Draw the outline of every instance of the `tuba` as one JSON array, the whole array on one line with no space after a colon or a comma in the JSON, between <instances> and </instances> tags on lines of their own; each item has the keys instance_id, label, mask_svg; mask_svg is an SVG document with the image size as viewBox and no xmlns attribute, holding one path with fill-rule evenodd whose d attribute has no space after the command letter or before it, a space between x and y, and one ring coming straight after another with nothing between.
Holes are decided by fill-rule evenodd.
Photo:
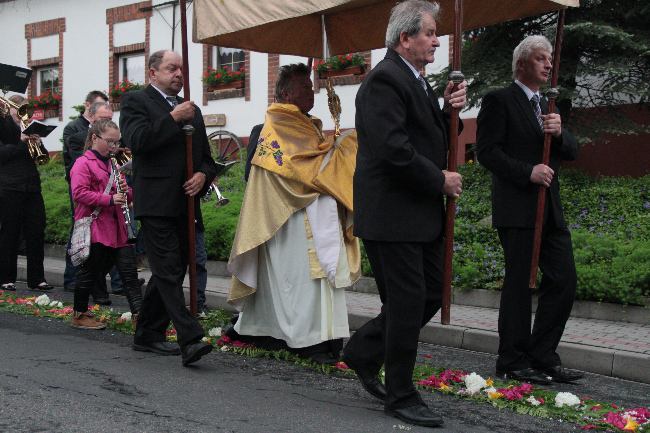
<instances>
[{"instance_id":1,"label":"tuba","mask_svg":"<svg viewBox=\"0 0 650 433\"><path fill-rule=\"evenodd\" d=\"M5 117L9 115L12 108L16 110L17 114L20 118L21 128L23 131L28 126L30 115L27 104L18 105L10 100L0 96L0 117ZM47 150L40 139L35 139L29 138L27 143L28 150L31 157L37 165L42 165L48 162L50 158Z\"/></svg>"}]
</instances>

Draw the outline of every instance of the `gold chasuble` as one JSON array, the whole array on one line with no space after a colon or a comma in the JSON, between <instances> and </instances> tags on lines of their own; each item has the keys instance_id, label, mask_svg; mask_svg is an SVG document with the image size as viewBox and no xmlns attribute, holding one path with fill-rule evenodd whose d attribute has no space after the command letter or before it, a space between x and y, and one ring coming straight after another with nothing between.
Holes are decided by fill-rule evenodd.
<instances>
[{"instance_id":1,"label":"gold chasuble","mask_svg":"<svg viewBox=\"0 0 650 433\"><path fill-rule=\"evenodd\" d=\"M323 137L322 123L318 118L305 116L295 105L275 103L269 106L254 156L230 256L228 267L233 276L228 301L236 305L255 292L257 287L257 248L272 238L294 213L307 207L321 194L330 195L337 201L351 281L356 281L360 274L360 256L358 239L352 235L352 179L355 169L357 145L356 131L349 131L334 142L333 137ZM309 250L311 273L313 277L324 275L317 260L311 258L316 254ZM308 222L305 218L306 230L309 237L311 232Z\"/></svg>"}]
</instances>

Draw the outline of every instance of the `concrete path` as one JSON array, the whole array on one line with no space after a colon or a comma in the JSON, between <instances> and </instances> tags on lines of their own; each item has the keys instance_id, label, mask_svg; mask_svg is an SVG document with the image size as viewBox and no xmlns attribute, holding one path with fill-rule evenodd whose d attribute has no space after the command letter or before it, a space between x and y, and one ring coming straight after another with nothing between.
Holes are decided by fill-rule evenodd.
<instances>
[{"instance_id":1,"label":"concrete path","mask_svg":"<svg viewBox=\"0 0 650 433\"><path fill-rule=\"evenodd\" d=\"M579 318L569 318L569 320L558 351L566 367L642 382L650 383L650 325ZM452 305L451 310L451 325L445 326L441 325L439 312L421 332L419 339L423 342L489 353L496 353L498 345L497 323L498 309ZM353 292L346 292L350 327L353 331L379 313L381 305L378 295ZM226 300L230 279L216 276L209 276L206 292L208 306L231 309ZM46 278L50 284L61 286L63 282L64 259L48 257L45 260ZM19 260L18 278L24 280L26 276L25 261L22 256ZM150 273L146 270L139 275L148 279Z\"/></svg>"}]
</instances>

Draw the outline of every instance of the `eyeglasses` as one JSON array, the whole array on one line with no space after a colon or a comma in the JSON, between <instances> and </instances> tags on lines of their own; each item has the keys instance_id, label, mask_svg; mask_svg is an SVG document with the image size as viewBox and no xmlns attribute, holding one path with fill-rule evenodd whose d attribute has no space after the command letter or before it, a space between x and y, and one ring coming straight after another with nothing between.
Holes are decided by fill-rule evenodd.
<instances>
[{"instance_id":1,"label":"eyeglasses","mask_svg":"<svg viewBox=\"0 0 650 433\"><path fill-rule=\"evenodd\" d=\"M109 140L108 140L104 138L99 135L96 135L96 137L104 140L110 146L120 147L121 145L121 140L115 140L117 141Z\"/></svg>"}]
</instances>

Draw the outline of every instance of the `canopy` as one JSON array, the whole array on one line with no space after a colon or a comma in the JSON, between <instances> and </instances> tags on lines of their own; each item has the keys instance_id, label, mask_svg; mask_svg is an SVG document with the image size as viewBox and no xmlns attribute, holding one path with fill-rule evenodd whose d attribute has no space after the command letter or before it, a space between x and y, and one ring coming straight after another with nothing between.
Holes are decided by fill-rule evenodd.
<instances>
[{"instance_id":1,"label":"canopy","mask_svg":"<svg viewBox=\"0 0 650 433\"><path fill-rule=\"evenodd\" d=\"M194 0L193 42L247 49L260 52L289 54L319 58L323 57L324 31L329 45L329 55L348 53L385 47L385 32L391 8L396 4L394 0ZM538 15L568 7L579 7L579 0L464 0L463 30L469 30L511 20ZM438 36L453 33L454 17L453 0L440 0L441 12L438 21Z\"/></svg>"}]
</instances>

